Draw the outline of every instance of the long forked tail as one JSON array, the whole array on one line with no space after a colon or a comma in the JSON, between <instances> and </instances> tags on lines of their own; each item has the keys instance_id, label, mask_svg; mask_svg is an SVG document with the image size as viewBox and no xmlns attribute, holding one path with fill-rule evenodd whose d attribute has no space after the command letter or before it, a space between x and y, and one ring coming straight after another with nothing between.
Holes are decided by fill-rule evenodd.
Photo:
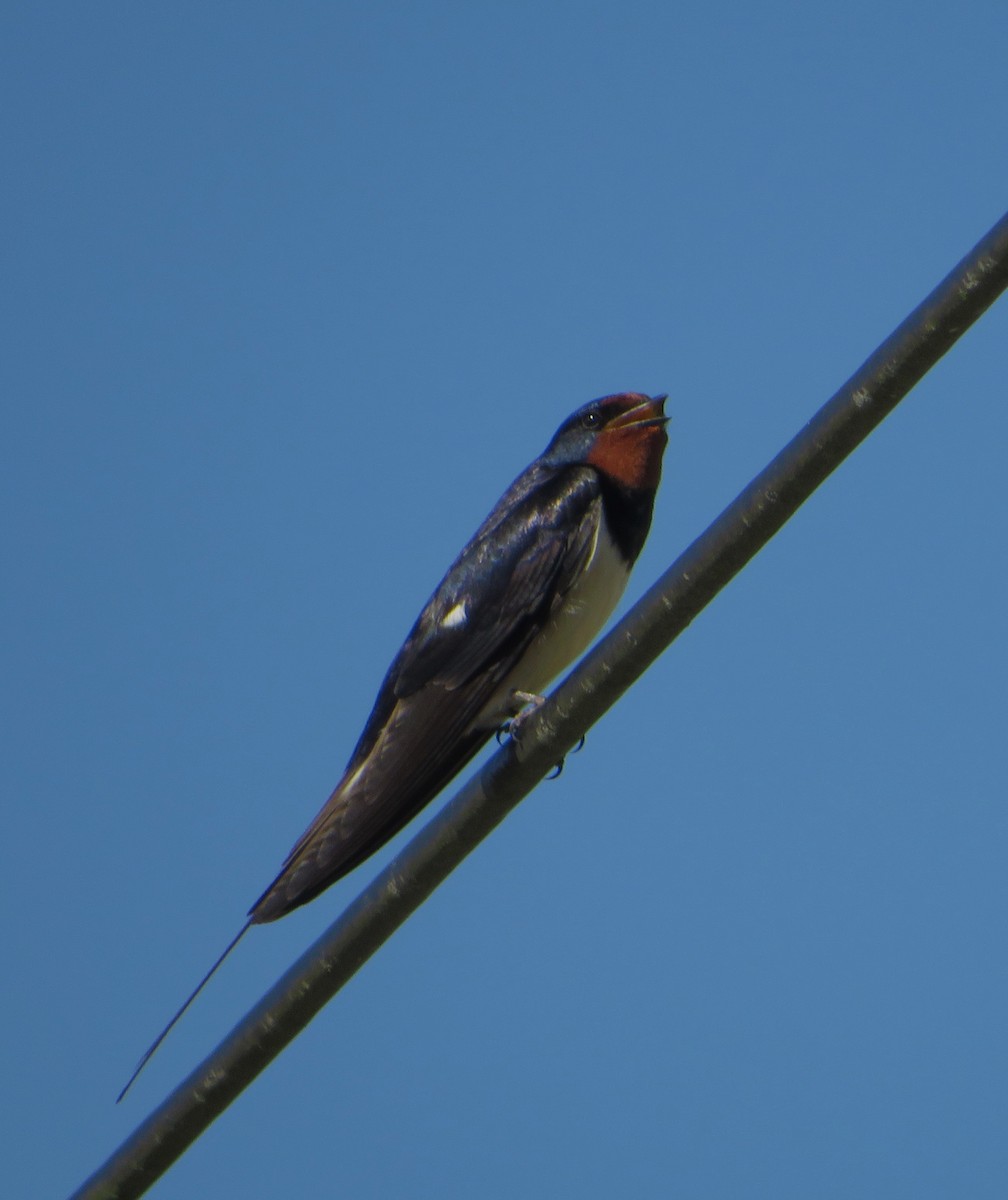
<instances>
[{"instance_id":1,"label":"long forked tail","mask_svg":"<svg viewBox=\"0 0 1008 1200\"><path fill-rule=\"evenodd\" d=\"M243 926L210 968L198 984L143 1055L129 1079L117 1097L116 1103L120 1103L128 1091L157 1049L213 976L253 923L249 918Z\"/></svg>"}]
</instances>

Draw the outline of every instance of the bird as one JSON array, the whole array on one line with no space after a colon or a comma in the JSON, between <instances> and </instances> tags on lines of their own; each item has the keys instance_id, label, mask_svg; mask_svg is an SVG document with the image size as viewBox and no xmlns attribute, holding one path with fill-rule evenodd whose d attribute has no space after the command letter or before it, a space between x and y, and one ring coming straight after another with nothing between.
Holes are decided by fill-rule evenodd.
<instances>
[{"instance_id":1,"label":"bird","mask_svg":"<svg viewBox=\"0 0 1008 1200\"><path fill-rule=\"evenodd\" d=\"M248 911L246 922L138 1063L116 1102L122 1099L157 1048L251 926L275 921L313 899L371 856L417 815L501 728L518 739L522 722L541 702L546 685L585 651L615 609L650 529L667 437L664 396L630 392L608 395L582 405L562 423L545 449L511 484L455 560L421 612L386 674L369 717L336 788L286 857L278 873Z\"/></svg>"}]
</instances>

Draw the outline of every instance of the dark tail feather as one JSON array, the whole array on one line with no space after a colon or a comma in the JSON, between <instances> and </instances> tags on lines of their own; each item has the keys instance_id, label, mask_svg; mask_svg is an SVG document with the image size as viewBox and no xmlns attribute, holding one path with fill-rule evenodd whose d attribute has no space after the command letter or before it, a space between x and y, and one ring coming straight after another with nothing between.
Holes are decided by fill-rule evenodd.
<instances>
[{"instance_id":1,"label":"dark tail feather","mask_svg":"<svg viewBox=\"0 0 1008 1200\"><path fill-rule=\"evenodd\" d=\"M116 1099L116 1104L121 1101L150 1059L169 1033L200 993L252 924L252 920L248 920L214 963L193 991L170 1020L140 1060L133 1073Z\"/></svg>"}]
</instances>

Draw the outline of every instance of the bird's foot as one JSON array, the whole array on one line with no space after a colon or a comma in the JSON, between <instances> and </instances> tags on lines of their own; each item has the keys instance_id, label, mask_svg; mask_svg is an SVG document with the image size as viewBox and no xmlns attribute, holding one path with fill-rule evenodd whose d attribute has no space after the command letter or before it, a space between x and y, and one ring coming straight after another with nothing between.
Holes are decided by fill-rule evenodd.
<instances>
[{"instance_id":1,"label":"bird's foot","mask_svg":"<svg viewBox=\"0 0 1008 1200\"><path fill-rule=\"evenodd\" d=\"M506 736L520 743L523 728L531 717L540 709L545 702L544 696L515 689L512 693L512 699L521 706L516 713L497 730L496 736L498 744L502 745ZM564 769L565 758L562 758L545 778L552 780L558 778ZM569 753L578 753L586 742L583 734Z\"/></svg>"},{"instance_id":2,"label":"bird's foot","mask_svg":"<svg viewBox=\"0 0 1008 1200\"><path fill-rule=\"evenodd\" d=\"M541 709L545 702L545 697L538 694L515 690L512 694L512 700L518 708L508 725L508 732L513 740L520 741L522 736L522 731L526 726L530 718Z\"/></svg>"},{"instance_id":3,"label":"bird's foot","mask_svg":"<svg viewBox=\"0 0 1008 1200\"><path fill-rule=\"evenodd\" d=\"M505 738L508 737L517 742L521 740L522 730L531 716L540 709L545 702L545 696L522 691L516 689L511 694L511 700L516 710L513 715L502 724L497 730L496 737L498 744L503 745Z\"/></svg>"}]
</instances>

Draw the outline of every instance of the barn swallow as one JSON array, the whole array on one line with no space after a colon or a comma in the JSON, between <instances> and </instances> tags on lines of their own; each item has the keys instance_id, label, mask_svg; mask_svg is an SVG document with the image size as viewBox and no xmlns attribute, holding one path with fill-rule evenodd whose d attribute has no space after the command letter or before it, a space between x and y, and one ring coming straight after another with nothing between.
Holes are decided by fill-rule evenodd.
<instances>
[{"instance_id":1,"label":"barn swallow","mask_svg":"<svg viewBox=\"0 0 1008 1200\"><path fill-rule=\"evenodd\" d=\"M623 392L582 405L560 427L544 452L512 483L448 571L422 611L386 675L372 711L342 777L324 806L290 851L279 873L250 909L246 923L141 1060L119 1098L249 927L277 919L311 900L377 851L429 803L494 734L586 649L614 610L648 534L667 436L663 397Z\"/></svg>"}]
</instances>

